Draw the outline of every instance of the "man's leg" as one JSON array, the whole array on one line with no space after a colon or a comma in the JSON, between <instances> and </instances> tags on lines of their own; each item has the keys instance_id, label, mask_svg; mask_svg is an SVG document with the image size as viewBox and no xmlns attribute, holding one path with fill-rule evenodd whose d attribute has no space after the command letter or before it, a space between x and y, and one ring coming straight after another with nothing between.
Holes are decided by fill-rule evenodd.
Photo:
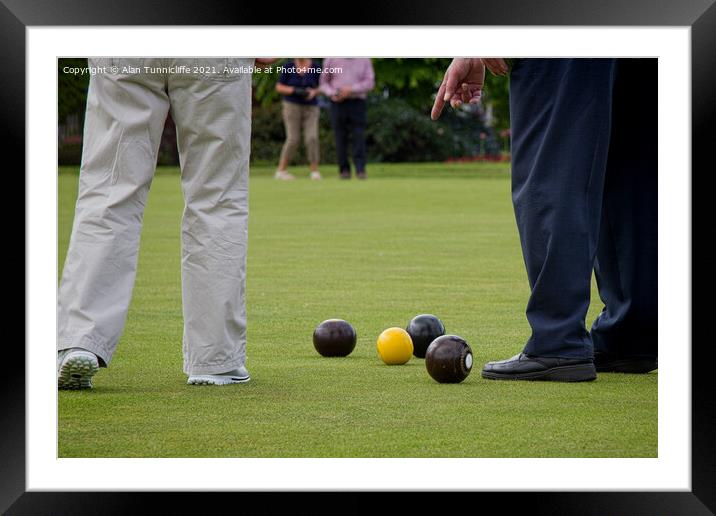
<instances>
[{"instance_id":1,"label":"man's leg","mask_svg":"<svg viewBox=\"0 0 716 516\"><path fill-rule=\"evenodd\" d=\"M176 122L185 206L182 224L182 293L184 317L184 334L183 338L184 372L190 376L190 383L216 383L206 376L236 371L237 380L249 380L244 368L246 356L246 321L245 288L248 217L248 175L251 123L251 74L211 75L176 74L169 77L169 93L173 118ZM198 63L221 70L223 59L200 59ZM253 59L234 59L233 67L253 65ZM176 64L181 65L183 60L177 59Z\"/></svg>"},{"instance_id":2,"label":"man's leg","mask_svg":"<svg viewBox=\"0 0 716 516\"><path fill-rule=\"evenodd\" d=\"M123 329L134 283L141 227L145 202L154 172L160 140L169 105L163 77L143 74L120 74L91 76L89 85L78 196L71 238L59 289L58 304L58 351L80 348L90 351L99 357L101 366L109 364ZM92 65L142 66L143 59L90 60Z\"/></svg>"},{"instance_id":3,"label":"man's leg","mask_svg":"<svg viewBox=\"0 0 716 516\"><path fill-rule=\"evenodd\" d=\"M533 331L522 354L510 360L486 365L483 376L575 381L594 379L592 343L585 327L585 318L590 300L591 276L596 252L610 129L612 88L615 64L613 59L523 59L514 64L510 83L511 122L513 131L512 156L512 189L514 206L531 292L526 314Z\"/></svg>"},{"instance_id":4,"label":"man's leg","mask_svg":"<svg viewBox=\"0 0 716 516\"><path fill-rule=\"evenodd\" d=\"M350 165L348 159L348 136L347 127L348 119L345 113L346 110L345 103L331 102L331 120L335 137L336 154L338 162L339 172L343 178L350 178Z\"/></svg>"},{"instance_id":5,"label":"man's leg","mask_svg":"<svg viewBox=\"0 0 716 516\"><path fill-rule=\"evenodd\" d=\"M657 59L619 59L615 83L613 118L605 185L601 227L595 269L601 297L606 307L595 321L591 331L597 371L646 372L657 368L658 300L657 277L657 87Z\"/></svg>"},{"instance_id":6,"label":"man's leg","mask_svg":"<svg viewBox=\"0 0 716 516\"><path fill-rule=\"evenodd\" d=\"M365 100L360 99L356 99L351 102L350 110L353 133L352 147L354 165L356 169L357 177L361 179L366 179L366 149L365 134L367 123L367 105Z\"/></svg>"}]
</instances>

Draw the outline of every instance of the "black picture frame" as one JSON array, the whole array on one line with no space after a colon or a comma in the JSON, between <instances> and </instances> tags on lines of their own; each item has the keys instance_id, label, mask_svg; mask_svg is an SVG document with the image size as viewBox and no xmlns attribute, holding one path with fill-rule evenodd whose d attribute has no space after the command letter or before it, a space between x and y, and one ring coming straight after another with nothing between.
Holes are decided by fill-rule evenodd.
<instances>
[{"instance_id":1,"label":"black picture frame","mask_svg":"<svg viewBox=\"0 0 716 516\"><path fill-rule=\"evenodd\" d=\"M402 0L381 5L379 9L367 5L356 9L348 22L352 25L459 25L682 26L691 28L692 111L692 169L706 174L714 169L709 155L716 138L716 0L605 0L544 0L532 3L526 0L453 0L448 7L438 2ZM281 4L280 8L267 2L233 3L206 0L199 3L167 0L84 1L76 0L0 0L0 108L0 141L16 161L15 171L25 166L25 31L30 26L97 25L196 25L294 24L317 25L316 12L345 12L331 7ZM692 490L680 492L461 493L456 504L481 511L528 510L534 514L712 514L716 509L716 448L713 443L716 432L715 376L708 371L710 340L692 340ZM12 514L121 514L149 510L157 502L165 512L185 513L188 507L186 493L93 493L25 492L25 349L5 343L2 361L16 366L3 368L2 417L0 448L0 510ZM214 511L236 510L239 499L242 506L261 494L203 493L203 501ZM333 511L326 497L319 493L292 493L290 503L299 512L322 512L322 508ZM378 493L355 493L344 496L342 512L365 512L376 506ZM425 505L426 492L403 497L406 503ZM343 24L334 20L325 24Z\"/></svg>"}]
</instances>

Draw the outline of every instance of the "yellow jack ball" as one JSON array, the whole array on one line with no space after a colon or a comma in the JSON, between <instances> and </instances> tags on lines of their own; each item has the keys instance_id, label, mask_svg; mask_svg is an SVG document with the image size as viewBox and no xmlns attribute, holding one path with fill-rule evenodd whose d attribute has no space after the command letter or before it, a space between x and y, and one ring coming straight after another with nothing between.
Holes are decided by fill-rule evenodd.
<instances>
[{"instance_id":1,"label":"yellow jack ball","mask_svg":"<svg viewBox=\"0 0 716 516\"><path fill-rule=\"evenodd\" d=\"M413 344L410 336L405 329L397 327L393 327L385 330L379 335L377 342L377 350L379 355L383 362L389 365L399 365L407 363L413 355Z\"/></svg>"}]
</instances>

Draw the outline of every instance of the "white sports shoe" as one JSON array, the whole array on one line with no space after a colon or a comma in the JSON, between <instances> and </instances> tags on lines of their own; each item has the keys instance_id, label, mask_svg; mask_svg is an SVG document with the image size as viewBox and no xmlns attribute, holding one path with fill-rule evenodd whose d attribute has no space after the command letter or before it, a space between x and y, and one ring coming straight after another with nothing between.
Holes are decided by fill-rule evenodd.
<instances>
[{"instance_id":1,"label":"white sports shoe","mask_svg":"<svg viewBox=\"0 0 716 516\"><path fill-rule=\"evenodd\" d=\"M190 375L187 383L190 385L223 385L241 383L247 383L250 379L249 373L245 367L242 366L226 373L217 374L197 375Z\"/></svg>"},{"instance_id":2,"label":"white sports shoe","mask_svg":"<svg viewBox=\"0 0 716 516\"><path fill-rule=\"evenodd\" d=\"M278 170L275 173L274 178L278 180L283 180L288 181L296 179L293 175L286 171Z\"/></svg>"},{"instance_id":3,"label":"white sports shoe","mask_svg":"<svg viewBox=\"0 0 716 516\"><path fill-rule=\"evenodd\" d=\"M88 389L92 388L91 378L97 373L99 367L98 358L94 353L80 348L71 348L65 350L59 351L57 357L57 367L58 389L67 389L71 390Z\"/></svg>"},{"instance_id":4,"label":"white sports shoe","mask_svg":"<svg viewBox=\"0 0 716 516\"><path fill-rule=\"evenodd\" d=\"M310 179L313 180L321 180L322 178L322 177L319 171L315 170L310 172Z\"/></svg>"}]
</instances>

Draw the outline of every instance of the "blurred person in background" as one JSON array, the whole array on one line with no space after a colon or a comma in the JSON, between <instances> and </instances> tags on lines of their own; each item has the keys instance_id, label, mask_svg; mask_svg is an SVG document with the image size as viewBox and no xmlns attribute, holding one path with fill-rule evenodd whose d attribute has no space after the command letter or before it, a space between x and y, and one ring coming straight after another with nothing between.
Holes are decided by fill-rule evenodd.
<instances>
[{"instance_id":1,"label":"blurred person in background","mask_svg":"<svg viewBox=\"0 0 716 516\"><path fill-rule=\"evenodd\" d=\"M323 69L328 71L321 74L320 85L321 91L331 100L331 119L335 137L336 150L340 177L344 179L351 179L351 170L348 158L348 141L352 138L352 148L353 162L358 179L366 179L366 156L365 133L367 122L367 114L366 97L368 92L374 88L375 84L374 72L370 58L324 58Z\"/></svg>"},{"instance_id":2,"label":"blurred person in background","mask_svg":"<svg viewBox=\"0 0 716 516\"><path fill-rule=\"evenodd\" d=\"M320 109L316 98L319 93L319 63L309 58L296 58L285 63L276 86L276 91L283 96L282 107L282 115L286 136L275 177L279 180L293 180L294 176L287 171L291 159L298 147L302 133L310 168L310 179L315 180L321 180L321 175L318 168L320 158L319 135L319 123Z\"/></svg>"}]
</instances>

